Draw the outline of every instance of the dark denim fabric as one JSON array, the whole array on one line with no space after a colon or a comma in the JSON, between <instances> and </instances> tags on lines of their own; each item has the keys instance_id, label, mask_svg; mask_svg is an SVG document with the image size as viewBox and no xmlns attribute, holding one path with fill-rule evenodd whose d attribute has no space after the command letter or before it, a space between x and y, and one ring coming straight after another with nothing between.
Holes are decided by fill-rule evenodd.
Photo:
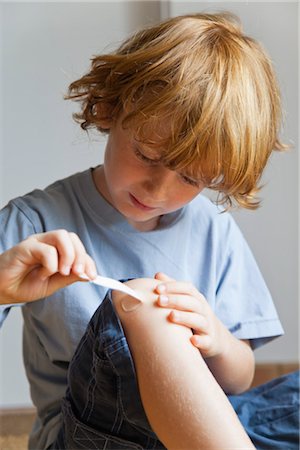
<instances>
[{"instance_id":1,"label":"dark denim fabric","mask_svg":"<svg viewBox=\"0 0 300 450\"><path fill-rule=\"evenodd\" d=\"M93 316L72 360L69 369L68 389L62 403L62 426L56 441L50 449L99 449L103 450L156 449L165 449L151 428L144 411L139 392L133 362L121 324L114 309L110 290ZM299 401L297 375L293 374L259 387L241 395L228 397L257 449L298 450L298 409Z\"/></svg>"},{"instance_id":2,"label":"dark denim fabric","mask_svg":"<svg viewBox=\"0 0 300 450\"><path fill-rule=\"evenodd\" d=\"M270 450L299 450L299 371L275 379L267 383L250 390L240 395L228 397L246 431L257 449Z\"/></svg>"},{"instance_id":3,"label":"dark denim fabric","mask_svg":"<svg viewBox=\"0 0 300 450\"><path fill-rule=\"evenodd\" d=\"M81 340L70 364L68 378L68 389L62 403L62 411L63 425L56 442L51 448L60 449L101 449L105 450L150 449L166 449L152 430L144 411L138 389L133 361L129 349L121 324L112 303L110 290L91 319L85 334Z\"/></svg>"}]
</instances>

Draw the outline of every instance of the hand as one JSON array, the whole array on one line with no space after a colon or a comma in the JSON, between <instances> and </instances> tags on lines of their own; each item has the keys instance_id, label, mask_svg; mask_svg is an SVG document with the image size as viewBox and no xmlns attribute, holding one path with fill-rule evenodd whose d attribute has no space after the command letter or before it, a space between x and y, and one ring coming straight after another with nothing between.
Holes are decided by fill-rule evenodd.
<instances>
[{"instance_id":1,"label":"hand","mask_svg":"<svg viewBox=\"0 0 300 450\"><path fill-rule=\"evenodd\" d=\"M157 286L156 291L159 295L157 304L162 307L173 308L168 317L170 321L187 327L193 330L194 334L191 338L192 344L199 349L203 357L208 358L222 354L226 348L227 338L229 334L228 331L215 315L203 295L190 283L176 281L162 273L157 273L154 278L163 282Z\"/></svg>"},{"instance_id":2,"label":"hand","mask_svg":"<svg viewBox=\"0 0 300 450\"><path fill-rule=\"evenodd\" d=\"M57 290L77 281L82 281L79 274L85 274L91 279L96 278L96 269L95 264L91 257L87 254L82 243L77 235L63 230L57 230L31 236L14 247L0 255L0 303L12 303L27 302L43 298L52 294Z\"/></svg>"}]
</instances>

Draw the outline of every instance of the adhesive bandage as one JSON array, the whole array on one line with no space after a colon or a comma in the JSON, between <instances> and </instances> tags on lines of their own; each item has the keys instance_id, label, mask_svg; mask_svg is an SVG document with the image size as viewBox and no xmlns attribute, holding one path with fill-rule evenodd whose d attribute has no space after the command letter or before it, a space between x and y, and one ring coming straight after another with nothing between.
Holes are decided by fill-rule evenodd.
<instances>
[{"instance_id":1,"label":"adhesive bandage","mask_svg":"<svg viewBox=\"0 0 300 450\"><path fill-rule=\"evenodd\" d=\"M121 282L111 278L98 275L95 279L91 280L84 274L79 276L83 279L88 280L92 283L101 286L105 287L122 292L129 295L132 298L125 298L121 303L122 309L127 312L132 311L139 307L142 302L143 304L143 297L141 293L132 289L128 286Z\"/></svg>"}]
</instances>

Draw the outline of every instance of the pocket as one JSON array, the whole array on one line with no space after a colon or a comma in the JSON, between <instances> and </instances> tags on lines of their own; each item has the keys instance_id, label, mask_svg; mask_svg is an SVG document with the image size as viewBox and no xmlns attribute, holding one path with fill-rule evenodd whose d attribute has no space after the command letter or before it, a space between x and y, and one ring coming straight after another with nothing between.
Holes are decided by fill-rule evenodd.
<instances>
[{"instance_id":1,"label":"pocket","mask_svg":"<svg viewBox=\"0 0 300 450\"><path fill-rule=\"evenodd\" d=\"M267 408L260 410L256 411L255 418L253 422L253 426L268 426L268 424L275 424L280 425L281 423L288 422L290 417L298 414L298 405L285 405L281 406L272 408Z\"/></svg>"},{"instance_id":2,"label":"pocket","mask_svg":"<svg viewBox=\"0 0 300 450\"><path fill-rule=\"evenodd\" d=\"M271 450L299 450L299 412L295 410L281 415L276 413L273 419L267 421L263 420L261 424L257 424L252 427L246 427L246 430L256 449ZM270 415L267 419L271 419Z\"/></svg>"},{"instance_id":3,"label":"pocket","mask_svg":"<svg viewBox=\"0 0 300 450\"><path fill-rule=\"evenodd\" d=\"M85 424L77 419L72 410L72 408L68 400L64 399L63 398L62 407L64 426L64 439L66 448L74 450L85 449L112 450L143 450L143 447L135 443L104 433Z\"/></svg>"}]
</instances>

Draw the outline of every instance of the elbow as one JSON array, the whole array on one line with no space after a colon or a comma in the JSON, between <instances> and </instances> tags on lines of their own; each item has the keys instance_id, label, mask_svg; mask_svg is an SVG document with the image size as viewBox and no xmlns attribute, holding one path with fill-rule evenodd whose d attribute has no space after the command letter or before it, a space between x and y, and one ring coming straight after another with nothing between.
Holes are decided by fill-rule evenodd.
<instances>
[{"instance_id":1,"label":"elbow","mask_svg":"<svg viewBox=\"0 0 300 450\"><path fill-rule=\"evenodd\" d=\"M234 382L229 385L225 392L229 395L238 395L243 393L251 388L253 382L255 370L255 360L253 352L249 345L244 356L243 361L242 367L238 371L238 375Z\"/></svg>"}]
</instances>

